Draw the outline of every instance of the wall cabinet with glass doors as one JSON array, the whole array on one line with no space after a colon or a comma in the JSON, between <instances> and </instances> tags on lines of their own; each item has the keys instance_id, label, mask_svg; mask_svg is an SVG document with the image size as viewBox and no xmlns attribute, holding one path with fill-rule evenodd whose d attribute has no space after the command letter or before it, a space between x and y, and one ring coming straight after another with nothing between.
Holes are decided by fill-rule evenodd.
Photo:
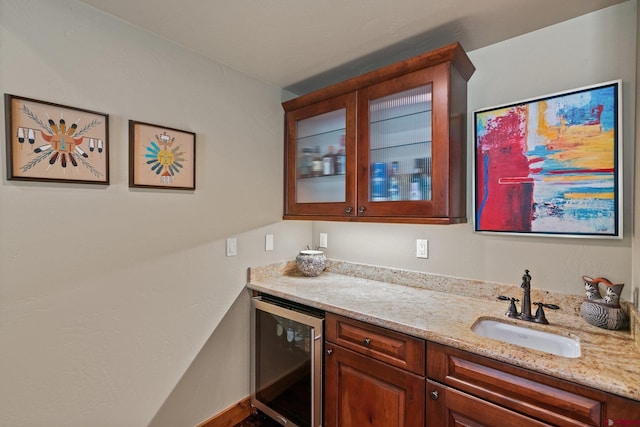
<instances>
[{"instance_id":1,"label":"wall cabinet with glass doors","mask_svg":"<svg viewBox=\"0 0 640 427\"><path fill-rule=\"evenodd\" d=\"M285 219L301 219L448 224L466 222L466 84L475 69L459 44L454 44L371 72L283 103L286 114L285 153Z\"/></svg>"}]
</instances>

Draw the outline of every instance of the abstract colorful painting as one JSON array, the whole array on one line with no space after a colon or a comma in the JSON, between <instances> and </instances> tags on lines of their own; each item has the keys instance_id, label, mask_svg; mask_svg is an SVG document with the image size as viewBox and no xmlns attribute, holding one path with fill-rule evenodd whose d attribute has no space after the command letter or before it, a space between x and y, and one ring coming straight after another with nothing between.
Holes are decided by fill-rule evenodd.
<instances>
[{"instance_id":1,"label":"abstract colorful painting","mask_svg":"<svg viewBox=\"0 0 640 427\"><path fill-rule=\"evenodd\" d=\"M622 236L621 202L622 188L620 159L621 81L614 81L558 94L475 112L475 231L582 237L601 237L618 238Z\"/></svg>"},{"instance_id":2,"label":"abstract colorful painting","mask_svg":"<svg viewBox=\"0 0 640 427\"><path fill-rule=\"evenodd\" d=\"M195 190L195 133L131 120L129 124L130 156L129 162L130 166L129 186L168 189Z\"/></svg>"}]
</instances>

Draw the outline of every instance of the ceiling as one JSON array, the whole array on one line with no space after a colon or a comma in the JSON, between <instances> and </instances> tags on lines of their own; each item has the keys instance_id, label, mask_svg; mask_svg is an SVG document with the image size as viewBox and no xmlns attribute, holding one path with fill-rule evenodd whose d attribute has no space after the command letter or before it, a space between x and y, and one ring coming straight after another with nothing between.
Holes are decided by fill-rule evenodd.
<instances>
[{"instance_id":1,"label":"ceiling","mask_svg":"<svg viewBox=\"0 0 640 427\"><path fill-rule=\"evenodd\" d=\"M456 41L460 42L465 50L470 51L628 0L322 0L80 0L90 5L260 80L288 90L296 94L301 94Z\"/></svg>"}]
</instances>

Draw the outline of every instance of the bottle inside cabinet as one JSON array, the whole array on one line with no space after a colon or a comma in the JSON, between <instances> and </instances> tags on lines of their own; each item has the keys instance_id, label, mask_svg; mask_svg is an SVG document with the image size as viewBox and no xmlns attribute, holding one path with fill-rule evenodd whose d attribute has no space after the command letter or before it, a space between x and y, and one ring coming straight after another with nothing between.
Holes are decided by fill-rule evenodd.
<instances>
[{"instance_id":1,"label":"bottle inside cabinet","mask_svg":"<svg viewBox=\"0 0 640 427\"><path fill-rule=\"evenodd\" d=\"M345 181L344 166L345 159L344 152L344 137L346 130L346 109L341 109L297 121L296 141L297 153L297 164L296 203L311 203L344 202L346 185Z\"/></svg>"},{"instance_id":2,"label":"bottle inside cabinet","mask_svg":"<svg viewBox=\"0 0 640 427\"><path fill-rule=\"evenodd\" d=\"M371 184L369 201L431 200L432 112L432 85L428 84L369 101L369 155L371 171Z\"/></svg>"}]
</instances>

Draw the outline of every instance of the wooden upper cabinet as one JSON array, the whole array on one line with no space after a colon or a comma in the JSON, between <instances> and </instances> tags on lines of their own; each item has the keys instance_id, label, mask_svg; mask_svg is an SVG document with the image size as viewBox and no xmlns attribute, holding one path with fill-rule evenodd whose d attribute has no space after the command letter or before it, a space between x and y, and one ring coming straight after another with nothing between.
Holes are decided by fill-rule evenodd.
<instances>
[{"instance_id":1,"label":"wooden upper cabinet","mask_svg":"<svg viewBox=\"0 0 640 427\"><path fill-rule=\"evenodd\" d=\"M475 69L458 43L400 62L283 103L286 114L285 151L285 219L305 219L448 224L466 222L466 84Z\"/></svg>"}]
</instances>

